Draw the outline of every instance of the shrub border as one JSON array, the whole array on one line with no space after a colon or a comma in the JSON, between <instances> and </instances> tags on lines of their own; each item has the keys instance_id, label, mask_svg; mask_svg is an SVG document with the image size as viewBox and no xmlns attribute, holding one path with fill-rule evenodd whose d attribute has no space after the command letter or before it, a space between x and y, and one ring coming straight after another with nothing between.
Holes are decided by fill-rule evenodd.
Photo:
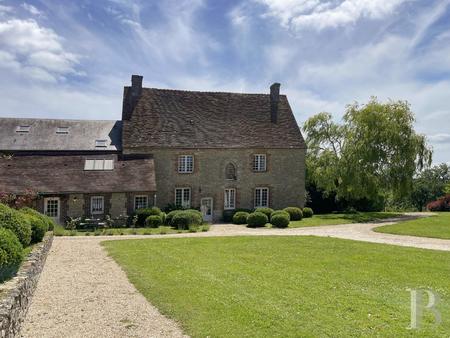
<instances>
[{"instance_id":1,"label":"shrub border","mask_svg":"<svg viewBox=\"0 0 450 338\"><path fill-rule=\"evenodd\" d=\"M45 262L53 241L53 232L48 232L45 236L42 242L36 244L32 251L25 259L16 275L16 276L0 285L0 337L15 337L19 335L21 327L29 307L35 289Z\"/></svg>"}]
</instances>

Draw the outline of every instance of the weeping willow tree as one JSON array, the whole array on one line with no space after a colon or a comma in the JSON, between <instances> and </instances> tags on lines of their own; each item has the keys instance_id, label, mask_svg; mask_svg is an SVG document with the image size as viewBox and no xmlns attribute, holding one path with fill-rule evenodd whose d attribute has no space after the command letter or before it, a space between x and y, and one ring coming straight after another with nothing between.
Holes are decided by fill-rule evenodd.
<instances>
[{"instance_id":1,"label":"weeping willow tree","mask_svg":"<svg viewBox=\"0 0 450 338\"><path fill-rule=\"evenodd\" d=\"M335 193L338 199L354 200L363 198L372 199L377 198L380 194L398 197L410 193L415 173L430 165L432 158L432 150L427 144L425 136L417 133L414 129L415 118L408 102L404 101L390 101L381 104L374 96L367 104L361 105L357 103L348 105L341 124L334 122L331 115L327 113L320 113L307 120L303 128L306 135L308 148L307 161L308 180L326 193Z\"/></svg>"}]
</instances>

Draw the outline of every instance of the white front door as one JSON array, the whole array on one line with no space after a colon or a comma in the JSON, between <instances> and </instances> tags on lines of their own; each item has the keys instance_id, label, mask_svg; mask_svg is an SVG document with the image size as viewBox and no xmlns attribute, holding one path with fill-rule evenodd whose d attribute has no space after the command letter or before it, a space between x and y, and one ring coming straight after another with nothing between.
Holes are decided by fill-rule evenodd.
<instances>
[{"instance_id":1,"label":"white front door","mask_svg":"<svg viewBox=\"0 0 450 338\"><path fill-rule=\"evenodd\" d=\"M213 218L213 198L209 197L205 198L202 198L201 201L201 210L203 217L204 221L208 222L212 222Z\"/></svg>"},{"instance_id":2,"label":"white front door","mask_svg":"<svg viewBox=\"0 0 450 338\"><path fill-rule=\"evenodd\" d=\"M48 216L52 218L56 223L60 223L60 198L56 197L52 197L48 198L44 198L44 213Z\"/></svg>"}]
</instances>

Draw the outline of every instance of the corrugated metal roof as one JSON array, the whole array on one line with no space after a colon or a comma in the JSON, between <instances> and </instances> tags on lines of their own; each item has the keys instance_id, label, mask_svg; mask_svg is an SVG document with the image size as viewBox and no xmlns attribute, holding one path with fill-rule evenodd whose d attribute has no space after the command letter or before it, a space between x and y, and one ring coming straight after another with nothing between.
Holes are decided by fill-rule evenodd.
<instances>
[{"instance_id":1,"label":"corrugated metal roof","mask_svg":"<svg viewBox=\"0 0 450 338\"><path fill-rule=\"evenodd\" d=\"M111 151L121 150L122 121L110 120L75 120L53 119L11 118L0 118L0 151ZM96 147L96 141L101 141L105 140L106 146Z\"/></svg>"}]
</instances>

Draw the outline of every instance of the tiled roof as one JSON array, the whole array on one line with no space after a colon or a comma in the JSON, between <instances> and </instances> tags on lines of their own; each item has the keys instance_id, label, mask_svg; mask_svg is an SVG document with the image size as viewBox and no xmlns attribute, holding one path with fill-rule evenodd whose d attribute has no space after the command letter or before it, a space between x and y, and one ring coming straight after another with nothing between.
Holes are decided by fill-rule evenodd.
<instances>
[{"instance_id":1,"label":"tiled roof","mask_svg":"<svg viewBox=\"0 0 450 338\"><path fill-rule=\"evenodd\" d=\"M120 158L114 154L105 155L63 156L26 156L0 157L0 192L13 193L22 193L29 189L41 193L72 193L79 192L88 193L156 191L154 164L153 158ZM114 169L110 171L84 171L85 159L114 159Z\"/></svg>"},{"instance_id":2,"label":"tiled roof","mask_svg":"<svg viewBox=\"0 0 450 338\"><path fill-rule=\"evenodd\" d=\"M210 92L202 92L143 88L142 93L129 121L124 121L123 134L123 148L139 147L170 148L305 148L305 143L285 95L280 95L278 123L271 123L270 94L249 94Z\"/></svg>"},{"instance_id":3,"label":"tiled roof","mask_svg":"<svg viewBox=\"0 0 450 338\"><path fill-rule=\"evenodd\" d=\"M115 151L121 149L122 121L76 120L49 119L13 118L0 118L0 151L4 150L11 151L23 150L34 151ZM106 140L106 147L96 147L96 140ZM29 126L29 132L17 132L18 126ZM61 133L64 129L57 133L58 128L67 128L68 134Z\"/></svg>"}]
</instances>

